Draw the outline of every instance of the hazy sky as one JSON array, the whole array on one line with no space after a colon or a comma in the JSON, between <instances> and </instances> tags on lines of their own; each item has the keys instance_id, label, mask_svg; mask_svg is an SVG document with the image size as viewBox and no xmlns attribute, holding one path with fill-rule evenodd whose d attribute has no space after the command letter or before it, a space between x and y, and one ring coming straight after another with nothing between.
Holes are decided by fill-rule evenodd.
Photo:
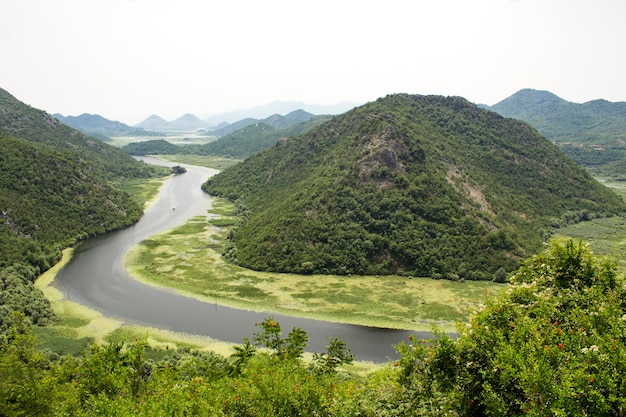
<instances>
[{"instance_id":1,"label":"hazy sky","mask_svg":"<svg viewBox=\"0 0 626 417\"><path fill-rule=\"evenodd\" d=\"M363 103L391 93L458 95L476 103L494 104L523 88L548 90L567 100L581 103L598 98L626 102L626 0L432 0L382 1L314 0L0 0L0 86L29 105L54 113L69 115L96 113L134 125L154 113L171 120L187 112L202 116L265 104L275 100L327 104L345 101Z\"/></svg>"}]
</instances>

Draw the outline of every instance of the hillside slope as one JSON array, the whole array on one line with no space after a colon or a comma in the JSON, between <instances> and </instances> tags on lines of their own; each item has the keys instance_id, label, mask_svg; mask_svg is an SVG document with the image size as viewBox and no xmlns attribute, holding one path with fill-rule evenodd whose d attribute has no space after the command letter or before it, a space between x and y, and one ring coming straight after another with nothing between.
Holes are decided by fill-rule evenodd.
<instances>
[{"instance_id":1,"label":"hillside slope","mask_svg":"<svg viewBox=\"0 0 626 417\"><path fill-rule=\"evenodd\" d=\"M529 123L547 138L558 143L570 142L578 144L596 144L603 145L626 141L626 102L618 102L614 103L603 100L595 100L580 104L567 101L547 91L524 89L494 105L490 109L506 117L513 117Z\"/></svg>"},{"instance_id":2,"label":"hillside slope","mask_svg":"<svg viewBox=\"0 0 626 417\"><path fill-rule=\"evenodd\" d=\"M490 279L501 266L510 272L517 267L519 259L537 251L551 225L601 215L614 214L624 210L624 204L618 196L598 183L557 148L525 123L481 109L459 97L392 95L349 111L296 138L285 140L208 180L203 187L206 191L238 202L244 221L232 234L232 247L224 254L230 259L251 269L308 273L400 274L457 278Z\"/></svg>"},{"instance_id":3,"label":"hillside slope","mask_svg":"<svg viewBox=\"0 0 626 417\"><path fill-rule=\"evenodd\" d=\"M626 177L626 102L609 102L601 99L579 104L566 101L547 91L524 89L491 107L491 109L506 117L513 117L527 122L548 138L558 144L567 155L594 175L614 178L623 181Z\"/></svg>"},{"instance_id":4,"label":"hillside slope","mask_svg":"<svg viewBox=\"0 0 626 417\"><path fill-rule=\"evenodd\" d=\"M0 133L8 137L18 138L63 152L71 152L77 154L86 164L90 166L99 177L108 180L123 178L145 178L154 175L154 169L146 164L138 162L124 152L114 147L92 138L64 124L46 112L27 105L20 101L4 90L0 88Z\"/></svg>"},{"instance_id":5,"label":"hillside slope","mask_svg":"<svg viewBox=\"0 0 626 417\"><path fill-rule=\"evenodd\" d=\"M127 194L114 189L105 183L77 156L41 147L23 140L0 135L0 220L0 267L10 265L16 262L25 262L38 266L41 271L46 270L58 257L60 249L87 237L103 233L129 225L137 221L142 212L142 207Z\"/></svg>"}]
</instances>

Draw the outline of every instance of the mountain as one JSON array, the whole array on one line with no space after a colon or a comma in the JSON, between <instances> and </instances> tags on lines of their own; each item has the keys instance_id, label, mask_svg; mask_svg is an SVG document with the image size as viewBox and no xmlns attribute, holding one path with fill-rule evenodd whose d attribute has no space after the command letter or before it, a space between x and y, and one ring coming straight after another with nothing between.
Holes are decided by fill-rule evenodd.
<instances>
[{"instance_id":1,"label":"mountain","mask_svg":"<svg viewBox=\"0 0 626 417\"><path fill-rule=\"evenodd\" d=\"M586 103L580 104L567 101L547 91L524 89L494 105L490 109L506 117L512 117L528 122L547 138L558 143L569 142L583 144L609 144L626 141L626 102L618 102L614 103L603 100L594 100Z\"/></svg>"},{"instance_id":2,"label":"mountain","mask_svg":"<svg viewBox=\"0 0 626 417\"><path fill-rule=\"evenodd\" d=\"M155 132L150 132L140 128L132 127L118 121L112 121L96 114L94 115L85 113L78 116L64 116L58 113L53 116L65 124L91 136L101 140L111 137L122 136L153 136L158 134Z\"/></svg>"},{"instance_id":3,"label":"mountain","mask_svg":"<svg viewBox=\"0 0 626 417\"><path fill-rule=\"evenodd\" d=\"M316 116L301 109L298 109L283 116L279 114L275 114L263 119L246 118L231 124L215 130L211 133L213 136L222 137L255 124L263 124L278 130L285 129L299 123L305 122Z\"/></svg>"},{"instance_id":4,"label":"mountain","mask_svg":"<svg viewBox=\"0 0 626 417\"><path fill-rule=\"evenodd\" d=\"M49 303L33 283L38 275L60 260L61 250L87 237L125 227L137 221L142 213L142 205L126 193L115 189L110 183L130 178L143 178L156 175L161 170L136 161L121 151L86 135L64 124L46 112L31 107L21 102L4 90L0 88L0 335L19 319L13 312L21 312L32 324L43 323L54 315Z\"/></svg>"},{"instance_id":5,"label":"mountain","mask_svg":"<svg viewBox=\"0 0 626 417\"><path fill-rule=\"evenodd\" d=\"M92 138L62 123L51 115L41 110L33 108L23 103L4 90L0 88L0 134L10 137L21 139L63 152L70 152L86 163L95 174L102 179L109 180L123 178L146 178L154 175L154 168L135 160L127 154L119 149Z\"/></svg>"},{"instance_id":6,"label":"mountain","mask_svg":"<svg viewBox=\"0 0 626 417\"><path fill-rule=\"evenodd\" d=\"M330 105L323 105L309 104L302 102L295 102L275 101L265 105L244 109L236 110L211 116L205 119L208 123L215 125L222 123L233 123L247 118L258 119L264 119L276 114L286 114L298 110L302 110L316 115L325 114L334 115L343 113L353 108L358 104L349 102L343 102Z\"/></svg>"},{"instance_id":7,"label":"mountain","mask_svg":"<svg viewBox=\"0 0 626 417\"><path fill-rule=\"evenodd\" d=\"M199 118L192 114L187 113L169 123L170 129L181 130L190 130L207 129L212 126L206 122L199 119Z\"/></svg>"},{"instance_id":8,"label":"mountain","mask_svg":"<svg viewBox=\"0 0 626 417\"><path fill-rule=\"evenodd\" d=\"M133 126L141 128L148 130L156 130L160 131L164 130L168 130L170 126L168 121L157 115L150 115L147 119Z\"/></svg>"},{"instance_id":9,"label":"mountain","mask_svg":"<svg viewBox=\"0 0 626 417\"><path fill-rule=\"evenodd\" d=\"M256 270L304 273L363 274L390 274L490 280L500 268L513 272L520 260L541 249L543 240L554 225L600 216L617 214L626 208L621 198L598 182L526 123L482 109L459 97L422 96L399 94L385 97L337 116L300 136L284 140L211 178L202 186L205 191L237 202L243 221L231 234L231 246L223 253L227 259Z\"/></svg>"},{"instance_id":10,"label":"mountain","mask_svg":"<svg viewBox=\"0 0 626 417\"><path fill-rule=\"evenodd\" d=\"M187 113L172 121L168 121L157 115L152 115L143 121L135 125L135 127L151 130L166 131L189 131L203 129L203 130L211 128L213 125L201 120L193 114Z\"/></svg>"},{"instance_id":11,"label":"mountain","mask_svg":"<svg viewBox=\"0 0 626 417\"><path fill-rule=\"evenodd\" d=\"M567 101L547 91L524 89L489 108L506 117L513 117L527 122L549 139L559 144L570 157L596 174L626 177L626 102L611 102L599 99L580 104Z\"/></svg>"}]
</instances>

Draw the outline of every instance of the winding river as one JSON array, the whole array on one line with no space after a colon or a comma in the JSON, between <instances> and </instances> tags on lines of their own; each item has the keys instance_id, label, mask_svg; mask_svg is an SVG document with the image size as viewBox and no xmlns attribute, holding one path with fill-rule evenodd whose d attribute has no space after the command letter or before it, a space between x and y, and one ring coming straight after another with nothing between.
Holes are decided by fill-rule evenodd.
<instances>
[{"instance_id":1,"label":"winding river","mask_svg":"<svg viewBox=\"0 0 626 417\"><path fill-rule=\"evenodd\" d=\"M211 205L211 198L200 189L200 184L218 171L197 166L183 165L187 170L186 174L172 177L163 184L158 199L135 225L109 234L89 239L77 248L71 261L60 271L55 280L55 284L67 298L99 311L105 315L129 323L206 336L227 342L242 343L245 337L252 339L253 333L260 330L254 325L272 314L286 333L293 327L300 327L309 334L308 352L323 352L328 344L328 339L338 337L346 343L358 360L385 362L398 356L393 346L403 340L407 341L410 333L422 338L429 337L429 333L367 327L286 316L268 312L256 312L230 308L181 295L171 290L145 284L129 276L123 265L123 259L132 246L154 234L180 225L193 216L206 214ZM169 166L176 165L152 158L140 158L146 162Z\"/></svg>"}]
</instances>

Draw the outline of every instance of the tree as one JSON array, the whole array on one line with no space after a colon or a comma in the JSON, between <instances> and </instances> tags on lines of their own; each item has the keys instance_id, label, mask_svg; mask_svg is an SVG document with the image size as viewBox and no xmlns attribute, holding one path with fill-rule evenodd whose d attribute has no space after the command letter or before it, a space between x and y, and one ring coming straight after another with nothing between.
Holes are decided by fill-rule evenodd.
<instances>
[{"instance_id":1,"label":"tree","mask_svg":"<svg viewBox=\"0 0 626 417\"><path fill-rule=\"evenodd\" d=\"M181 166L178 165L171 167L171 173L175 175L182 174L186 173L187 172L186 168L185 168Z\"/></svg>"},{"instance_id":2,"label":"tree","mask_svg":"<svg viewBox=\"0 0 626 417\"><path fill-rule=\"evenodd\" d=\"M472 316L469 325L459 329L459 339L455 342L441 332L431 345L416 343L399 345L402 390L397 393L397 400L413 409L427 410L434 405L440 415L448 413L467 415L516 415L551 416L582 415L623 415L626 404L624 393L626 389L626 326L624 278L617 275L615 264L609 260L596 258L585 244L570 241L552 242L546 251L527 260L511 279L513 286L509 293L488 301L486 308Z\"/></svg>"},{"instance_id":3,"label":"tree","mask_svg":"<svg viewBox=\"0 0 626 417\"><path fill-rule=\"evenodd\" d=\"M50 365L44 354L36 348L35 340L28 321L21 313L15 313L14 324L7 333L7 337L0 343L0 416L42 416L51 415L60 390L60 382L50 369Z\"/></svg>"}]
</instances>

